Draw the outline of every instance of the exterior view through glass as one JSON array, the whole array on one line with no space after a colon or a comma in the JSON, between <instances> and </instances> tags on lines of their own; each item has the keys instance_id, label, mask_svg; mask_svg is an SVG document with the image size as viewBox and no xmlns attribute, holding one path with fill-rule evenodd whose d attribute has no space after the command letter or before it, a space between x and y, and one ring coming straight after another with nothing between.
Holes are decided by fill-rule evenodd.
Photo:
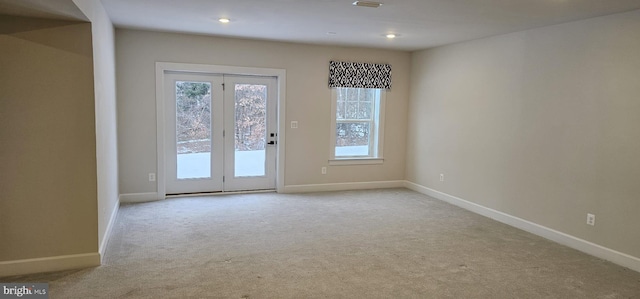
<instances>
[{"instance_id":1,"label":"exterior view through glass","mask_svg":"<svg viewBox=\"0 0 640 299\"><path fill-rule=\"evenodd\" d=\"M267 114L267 86L255 84L235 84L234 88L235 94L235 167L235 177L265 176L265 161L266 163L265 149L267 138L266 124Z\"/></svg>"},{"instance_id":2,"label":"exterior view through glass","mask_svg":"<svg viewBox=\"0 0 640 299\"><path fill-rule=\"evenodd\" d=\"M211 152L212 148L211 135L211 119L212 115L211 110L211 83L207 82L196 82L176 81L176 132L177 166L177 179L184 179L207 178L211 177Z\"/></svg>"},{"instance_id":3,"label":"exterior view through glass","mask_svg":"<svg viewBox=\"0 0 640 299\"><path fill-rule=\"evenodd\" d=\"M377 89L359 88L337 88L336 124L335 157L367 157L373 155L372 150L375 121L375 107L379 93Z\"/></svg>"}]
</instances>

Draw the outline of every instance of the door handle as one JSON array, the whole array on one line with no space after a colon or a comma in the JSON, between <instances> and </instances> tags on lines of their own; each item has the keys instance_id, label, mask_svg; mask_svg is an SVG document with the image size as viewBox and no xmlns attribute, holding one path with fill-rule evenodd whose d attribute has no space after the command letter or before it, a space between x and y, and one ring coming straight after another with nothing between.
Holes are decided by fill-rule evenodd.
<instances>
[{"instance_id":1,"label":"door handle","mask_svg":"<svg viewBox=\"0 0 640 299\"><path fill-rule=\"evenodd\" d=\"M266 144L270 145L274 145L278 143L274 141L270 141Z\"/></svg>"}]
</instances>

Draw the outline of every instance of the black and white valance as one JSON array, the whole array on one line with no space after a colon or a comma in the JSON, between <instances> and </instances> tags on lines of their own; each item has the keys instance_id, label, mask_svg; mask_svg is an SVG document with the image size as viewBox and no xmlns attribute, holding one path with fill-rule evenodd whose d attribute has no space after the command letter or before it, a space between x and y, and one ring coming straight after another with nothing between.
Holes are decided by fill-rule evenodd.
<instances>
[{"instance_id":1,"label":"black and white valance","mask_svg":"<svg viewBox=\"0 0 640 299\"><path fill-rule=\"evenodd\" d=\"M369 88L390 89L391 87L391 64L376 64L366 63L344 62L330 61L329 72L329 87Z\"/></svg>"}]
</instances>

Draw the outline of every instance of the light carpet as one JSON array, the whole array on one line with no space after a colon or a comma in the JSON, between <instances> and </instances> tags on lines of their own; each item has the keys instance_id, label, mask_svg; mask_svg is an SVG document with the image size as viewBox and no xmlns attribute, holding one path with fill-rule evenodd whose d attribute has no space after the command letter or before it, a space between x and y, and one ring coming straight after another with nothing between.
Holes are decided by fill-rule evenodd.
<instances>
[{"instance_id":1,"label":"light carpet","mask_svg":"<svg viewBox=\"0 0 640 299\"><path fill-rule=\"evenodd\" d=\"M49 282L51 298L640 298L640 273L610 263L407 189L388 189L304 194L282 194L270 193L178 198L156 202L122 205L103 265L90 269L0 279L0 281Z\"/></svg>"}]
</instances>

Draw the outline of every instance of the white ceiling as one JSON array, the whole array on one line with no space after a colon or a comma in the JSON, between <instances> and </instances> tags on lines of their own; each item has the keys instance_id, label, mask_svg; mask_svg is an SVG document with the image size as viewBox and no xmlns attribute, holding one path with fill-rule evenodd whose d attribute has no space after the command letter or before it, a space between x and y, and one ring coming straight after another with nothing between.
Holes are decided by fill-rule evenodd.
<instances>
[{"instance_id":1,"label":"white ceiling","mask_svg":"<svg viewBox=\"0 0 640 299\"><path fill-rule=\"evenodd\" d=\"M295 42L409 50L414 50L571 21L627 11L640 9L640 0L380 0L384 4L379 8L356 7L350 4L355 0L101 0L111 19L116 27L191 33L210 35ZM8 13L4 4L11 3L13 10L22 10L21 15L31 5L42 15L59 13L52 3L68 5L72 0L0 0L0 12ZM396 33L401 36L393 40L387 40L383 35L387 33ZM231 18L231 23L221 24L216 20L221 17Z\"/></svg>"}]
</instances>

